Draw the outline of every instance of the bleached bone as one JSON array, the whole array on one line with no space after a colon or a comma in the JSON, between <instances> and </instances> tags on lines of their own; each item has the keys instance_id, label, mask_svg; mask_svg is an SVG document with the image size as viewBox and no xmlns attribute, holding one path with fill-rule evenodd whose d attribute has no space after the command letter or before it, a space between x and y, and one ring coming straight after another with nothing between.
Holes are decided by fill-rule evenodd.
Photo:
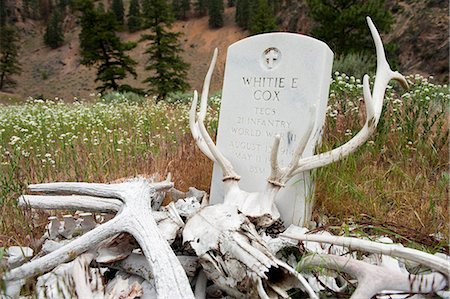
<instances>
[{"instance_id":1,"label":"bleached bone","mask_svg":"<svg viewBox=\"0 0 450 299\"><path fill-rule=\"evenodd\" d=\"M93 253L86 253L81 255L71 262L59 265L50 272L38 277L36 287L37 298L87 298L100 299L104 298L104 288L101 276L99 270L94 268L90 268L89 265L93 258Z\"/></svg>"},{"instance_id":2,"label":"bleached bone","mask_svg":"<svg viewBox=\"0 0 450 299\"><path fill-rule=\"evenodd\" d=\"M59 235L59 231L61 224L56 216L51 216L49 217L48 218L49 222L47 230L49 239L52 240L56 239Z\"/></svg>"},{"instance_id":3,"label":"bleached bone","mask_svg":"<svg viewBox=\"0 0 450 299\"><path fill-rule=\"evenodd\" d=\"M283 233L281 236L302 241L325 243L346 247L350 249L363 251L378 254L382 254L413 261L440 272L450 277L450 261L441 258L415 249L401 247L394 244L386 244L350 237L332 236L328 235L304 234Z\"/></svg>"},{"instance_id":4,"label":"bleached bone","mask_svg":"<svg viewBox=\"0 0 450 299\"><path fill-rule=\"evenodd\" d=\"M376 128L380 117L383 104L384 95L388 82L393 79L398 80L404 87L408 87L406 79L399 73L391 70L386 59L381 39L369 16L367 20L376 47L377 59L377 68L373 92L371 94L368 75L363 77L363 93L366 106L366 121L362 129L349 141L343 145L330 151L309 157L301 157L310 137L313 127L314 111L311 112L312 116L307 126L307 133L302 137L289 165L284 168L280 167L277 159L280 141L280 137L276 136L271 154L271 173L267 180L267 184L264 192L254 193L249 193L240 189L238 183L240 176L235 172L231 163L218 149L209 135L204 125L209 87L212 74L217 57L217 49L215 49L209 70L205 78L200 107L200 111L196 117L198 95L195 90L194 97L190 112L190 126L192 134L200 150L210 159L219 165L222 170L225 194L224 195L224 202L236 205L240 211L252 219L259 226L268 226L275 222L280 216L274 201L277 194L281 187L294 176L299 173L326 165L346 157L367 141Z\"/></svg>"},{"instance_id":5,"label":"bleached bone","mask_svg":"<svg viewBox=\"0 0 450 299\"><path fill-rule=\"evenodd\" d=\"M122 205L121 201L117 199L109 198L108 199L90 196L84 196L78 195L74 196L40 195L24 195L19 197L19 206L29 206L36 209L61 210L82 210L88 212L99 212L114 213L118 212Z\"/></svg>"},{"instance_id":6,"label":"bleached bone","mask_svg":"<svg viewBox=\"0 0 450 299\"><path fill-rule=\"evenodd\" d=\"M447 278L440 273L436 273L417 275L402 272L398 270L370 264L348 257L331 255L315 254L302 259L302 267L312 267L317 266L335 270L350 274L358 280L358 286L350 298L356 299L363 298L370 298L384 290L390 290L401 291L411 293L434 293L444 289L447 285Z\"/></svg>"},{"instance_id":7,"label":"bleached bone","mask_svg":"<svg viewBox=\"0 0 450 299\"><path fill-rule=\"evenodd\" d=\"M25 279L19 279L21 280L12 281L7 284L4 284L5 288L0 288L0 298L20 298L21 290L24 285L25 285L26 281Z\"/></svg>"},{"instance_id":8,"label":"bleached bone","mask_svg":"<svg viewBox=\"0 0 450 299\"><path fill-rule=\"evenodd\" d=\"M76 227L76 223L75 220L72 215L63 215L63 219L64 223L62 230L61 229L60 235L67 239L71 239Z\"/></svg>"},{"instance_id":9,"label":"bleached bone","mask_svg":"<svg viewBox=\"0 0 450 299\"><path fill-rule=\"evenodd\" d=\"M102 243L97 250L97 255L95 259L97 263L110 263L124 259L130 255L134 249L135 249L139 246L131 234L122 233L102 242Z\"/></svg>"},{"instance_id":10,"label":"bleached bone","mask_svg":"<svg viewBox=\"0 0 450 299\"><path fill-rule=\"evenodd\" d=\"M151 282L151 280L155 275L146 259L142 254L136 253L131 253L128 257L122 260L109 264L102 264L102 265L125 272L130 274L139 276ZM198 258L195 256L177 256L178 259L185 272L188 277L193 278L197 272L198 264Z\"/></svg>"},{"instance_id":11,"label":"bleached bone","mask_svg":"<svg viewBox=\"0 0 450 299\"><path fill-rule=\"evenodd\" d=\"M367 74L363 77L363 93L366 109L366 120L363 127L353 138L343 145L328 152L314 155L310 157L300 158L300 153L296 153L292 162L296 163L292 171L289 166L287 171L282 171L274 177L282 184L297 174L309 170L324 166L339 160L349 155L366 142L375 131L381 115L385 91L390 80L396 80L400 82L405 89L408 89L408 84L404 76L397 72L392 71L386 59L383 45L379 34L370 17L367 17L367 22L369 27L375 44L377 56L377 67L374 85L373 92L370 91L369 78Z\"/></svg>"},{"instance_id":12,"label":"bleached bone","mask_svg":"<svg viewBox=\"0 0 450 299\"><path fill-rule=\"evenodd\" d=\"M152 204L151 202L152 210L155 211L159 210L166 196L166 192L156 192L155 196L154 194L154 199L152 199ZM173 182L172 181L172 176L170 172L169 172L164 182L169 183ZM169 191L168 189L167 191Z\"/></svg>"},{"instance_id":13,"label":"bleached bone","mask_svg":"<svg viewBox=\"0 0 450 299\"><path fill-rule=\"evenodd\" d=\"M23 265L8 272L3 276L6 281L16 280L36 275L40 272L46 272L58 265L71 259L97 245L102 241L120 232L128 232L137 240L154 272L159 274L155 277L155 282L158 298L190 298L194 297L187 278L180 264L172 250L161 235L153 218L150 204L155 192L169 189L174 185L168 182L150 183L142 178L133 181L116 184L70 183L55 183L32 185L28 186L31 192L44 192L76 194L118 199L122 201L122 207L115 218L97 227L64 246L40 258Z\"/></svg>"},{"instance_id":14,"label":"bleached bone","mask_svg":"<svg viewBox=\"0 0 450 299\"><path fill-rule=\"evenodd\" d=\"M94 258L94 253L90 252L81 255L73 261L72 274L72 278L76 287L75 288L76 293L79 298L95 298L95 297L92 291L92 285L94 282L94 288L96 295L103 295L103 284L101 283L101 279L91 279L90 275L91 269L89 265Z\"/></svg>"},{"instance_id":15,"label":"bleached bone","mask_svg":"<svg viewBox=\"0 0 450 299\"><path fill-rule=\"evenodd\" d=\"M48 239L43 243L41 251L39 254L40 255L45 255L56 250L69 243L71 241L69 240L63 240L57 241L49 239Z\"/></svg>"},{"instance_id":16,"label":"bleached bone","mask_svg":"<svg viewBox=\"0 0 450 299\"><path fill-rule=\"evenodd\" d=\"M13 268L19 266L25 262L32 257L33 257L33 251L31 248L27 247L16 246L12 246L6 249L6 255L8 256L7 263L9 268Z\"/></svg>"},{"instance_id":17,"label":"bleached bone","mask_svg":"<svg viewBox=\"0 0 450 299\"><path fill-rule=\"evenodd\" d=\"M290 278L294 285L290 284L288 289L299 286L305 290L311 298L318 298L305 279L292 268L277 258L270 251L267 245L257 232L255 227L246 216L238 211L236 206L224 203L205 207L188 220L183 231L183 242L188 242L198 257L207 277L230 295L238 298L259 296L265 298L268 292L275 292L280 282Z\"/></svg>"},{"instance_id":18,"label":"bleached bone","mask_svg":"<svg viewBox=\"0 0 450 299\"><path fill-rule=\"evenodd\" d=\"M95 228L97 224L96 223L94 218L93 217L92 213L88 212L84 213L80 213L79 216L80 216L82 220L81 225L81 229L83 233L84 233L91 230Z\"/></svg>"},{"instance_id":19,"label":"bleached bone","mask_svg":"<svg viewBox=\"0 0 450 299\"><path fill-rule=\"evenodd\" d=\"M203 204L203 197L199 200L198 197L189 197L187 198L177 200L174 204L174 206L178 214L182 217L189 218L196 213L202 208Z\"/></svg>"},{"instance_id":20,"label":"bleached bone","mask_svg":"<svg viewBox=\"0 0 450 299\"><path fill-rule=\"evenodd\" d=\"M194 197L199 201L197 202L202 202L202 201L206 195L207 196L206 192L201 190L199 190L194 187L189 187L187 192L183 192L178 190L174 188L171 189L170 192L173 201L178 201L176 200L183 199L193 197Z\"/></svg>"},{"instance_id":21,"label":"bleached bone","mask_svg":"<svg viewBox=\"0 0 450 299\"><path fill-rule=\"evenodd\" d=\"M141 284L142 280L137 279L133 277L128 274L119 272L114 278L114 279L110 281L106 287L106 294L105 299L113 299L117 298L124 299L132 299L137 297L141 297L144 293Z\"/></svg>"},{"instance_id":22,"label":"bleached bone","mask_svg":"<svg viewBox=\"0 0 450 299\"><path fill-rule=\"evenodd\" d=\"M38 209L43 209L54 210L58 209L69 210L80 210L96 212L107 211L105 212L119 211L122 205L121 201L113 198L102 198L90 196L64 196L32 195L24 195L19 198L20 205ZM190 197L175 201L175 208L169 204L167 208L163 206L162 211L152 211L152 215L156 222L161 233L167 241L171 244L184 224L180 216L187 217L197 212L202 207L196 197ZM81 227L83 232L90 230L97 224L93 218L85 222L81 220ZM113 215L101 213L99 223L102 223L111 219ZM192 193L200 197L200 201L204 196L205 192L193 188ZM87 213L78 213L82 219L93 214ZM57 225L59 225L59 221L54 220ZM85 199L87 203L85 208L84 204ZM99 205L95 206L98 199ZM56 233L54 239L59 235ZM185 194L192 194L190 191Z\"/></svg>"},{"instance_id":23,"label":"bleached bone","mask_svg":"<svg viewBox=\"0 0 450 299\"><path fill-rule=\"evenodd\" d=\"M196 299L205 299L206 297L207 278L205 273L201 270L200 270L196 281L194 293Z\"/></svg>"}]
</instances>

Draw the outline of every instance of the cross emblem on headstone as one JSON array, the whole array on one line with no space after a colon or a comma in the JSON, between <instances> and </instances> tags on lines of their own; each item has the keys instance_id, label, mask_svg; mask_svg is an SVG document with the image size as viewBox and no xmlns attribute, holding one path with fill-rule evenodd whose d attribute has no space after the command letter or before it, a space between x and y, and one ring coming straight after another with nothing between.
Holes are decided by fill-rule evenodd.
<instances>
[{"instance_id":1,"label":"cross emblem on headstone","mask_svg":"<svg viewBox=\"0 0 450 299\"><path fill-rule=\"evenodd\" d=\"M279 52L277 49L273 48L270 48L265 51L265 61L269 69L273 68L275 63L279 58Z\"/></svg>"}]
</instances>

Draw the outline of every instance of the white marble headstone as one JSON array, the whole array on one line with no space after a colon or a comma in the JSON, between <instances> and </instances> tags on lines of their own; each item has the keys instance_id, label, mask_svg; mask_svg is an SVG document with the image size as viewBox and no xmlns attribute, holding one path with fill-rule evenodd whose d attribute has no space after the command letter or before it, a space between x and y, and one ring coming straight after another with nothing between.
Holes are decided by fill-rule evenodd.
<instances>
[{"instance_id":1,"label":"white marble headstone","mask_svg":"<svg viewBox=\"0 0 450 299\"><path fill-rule=\"evenodd\" d=\"M325 43L307 36L289 33L269 33L246 38L228 47L217 140L217 146L232 164L235 170L241 177L239 184L242 190L250 192L264 190L270 171L269 157L275 135L280 134L282 141L280 148L279 161L282 166L287 166L301 137L306 132L306 124L311 118L315 118L314 138L308 144L304 156L311 156L319 139L324 122L331 76L333 53ZM312 199L313 185L308 171L295 177L278 193L276 203L286 225L292 224L303 225L305 219L309 220L311 211L309 203ZM223 202L222 170L215 164L211 189L211 203ZM312 104L316 106L316 115L309 115Z\"/></svg>"}]
</instances>

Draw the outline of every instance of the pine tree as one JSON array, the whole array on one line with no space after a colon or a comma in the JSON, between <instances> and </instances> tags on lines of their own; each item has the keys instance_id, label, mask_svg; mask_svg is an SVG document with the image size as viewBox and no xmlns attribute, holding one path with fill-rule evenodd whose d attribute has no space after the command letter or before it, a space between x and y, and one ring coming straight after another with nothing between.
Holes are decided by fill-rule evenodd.
<instances>
[{"instance_id":1,"label":"pine tree","mask_svg":"<svg viewBox=\"0 0 450 299\"><path fill-rule=\"evenodd\" d=\"M123 1L121 0L113 0L112 3L111 9L119 25L124 25L124 8Z\"/></svg>"},{"instance_id":2,"label":"pine tree","mask_svg":"<svg viewBox=\"0 0 450 299\"><path fill-rule=\"evenodd\" d=\"M243 28L244 29L249 29L251 12L251 5L250 0L237 0L236 6L235 19L235 20L239 27Z\"/></svg>"},{"instance_id":3,"label":"pine tree","mask_svg":"<svg viewBox=\"0 0 450 299\"><path fill-rule=\"evenodd\" d=\"M201 17L206 15L208 10L208 0L197 0L194 5L194 9L197 16Z\"/></svg>"},{"instance_id":4,"label":"pine tree","mask_svg":"<svg viewBox=\"0 0 450 299\"><path fill-rule=\"evenodd\" d=\"M60 13L59 9L54 9L50 18L50 20L48 24L47 23L46 31L44 35L44 40L45 44L46 44L52 48L57 48L62 45L64 41L64 37L61 12Z\"/></svg>"},{"instance_id":5,"label":"pine tree","mask_svg":"<svg viewBox=\"0 0 450 299\"><path fill-rule=\"evenodd\" d=\"M0 27L5 26L7 22L7 18L8 12L7 14L6 0L0 0Z\"/></svg>"},{"instance_id":6,"label":"pine tree","mask_svg":"<svg viewBox=\"0 0 450 299\"><path fill-rule=\"evenodd\" d=\"M128 16L128 20L127 24L129 32L135 32L141 29L142 25L141 24L141 17L139 0L131 0L130 3L129 11Z\"/></svg>"},{"instance_id":7,"label":"pine tree","mask_svg":"<svg viewBox=\"0 0 450 299\"><path fill-rule=\"evenodd\" d=\"M252 34L256 34L275 31L277 27L276 23L276 19L271 8L266 0L259 0L258 5L252 15L251 18L250 30Z\"/></svg>"},{"instance_id":8,"label":"pine tree","mask_svg":"<svg viewBox=\"0 0 450 299\"><path fill-rule=\"evenodd\" d=\"M364 52L372 47L371 36L366 23L366 16L370 16L380 32L387 32L390 28L393 22L392 14L386 8L384 0L331 0L327 1L319 0L307 0L310 16L315 20L317 25L313 29L312 34L316 37L324 40L338 54Z\"/></svg>"},{"instance_id":9,"label":"pine tree","mask_svg":"<svg viewBox=\"0 0 450 299\"><path fill-rule=\"evenodd\" d=\"M190 8L190 1L188 0L172 0L172 11L177 20L186 20L187 18L187 13L189 12Z\"/></svg>"},{"instance_id":10,"label":"pine tree","mask_svg":"<svg viewBox=\"0 0 450 299\"><path fill-rule=\"evenodd\" d=\"M190 0L181 0L181 9L182 15L181 13L182 18L180 19L185 20L187 19L187 15L191 9Z\"/></svg>"},{"instance_id":11,"label":"pine tree","mask_svg":"<svg viewBox=\"0 0 450 299\"><path fill-rule=\"evenodd\" d=\"M208 7L208 12L209 16L208 23L210 28L219 28L223 26L224 22L224 9L223 0L209 0Z\"/></svg>"},{"instance_id":12,"label":"pine tree","mask_svg":"<svg viewBox=\"0 0 450 299\"><path fill-rule=\"evenodd\" d=\"M52 8L52 4L50 0L40 0L39 3L40 15L40 19L45 20L47 23L50 17Z\"/></svg>"},{"instance_id":13,"label":"pine tree","mask_svg":"<svg viewBox=\"0 0 450 299\"><path fill-rule=\"evenodd\" d=\"M136 63L131 57L125 54L125 52L135 47L136 43L123 43L115 33L119 26L112 12L102 13L95 9L91 1L82 1L79 8L82 11L81 22L82 29L80 35L81 63L90 67L97 66L97 76L95 80L103 83L96 89L103 94L107 90L122 91L131 88L127 85L121 85L117 82L123 79L129 74L133 75L136 79L136 73L134 68Z\"/></svg>"},{"instance_id":14,"label":"pine tree","mask_svg":"<svg viewBox=\"0 0 450 299\"><path fill-rule=\"evenodd\" d=\"M182 50L178 42L179 33L169 31L172 25L173 19L169 8L164 0L143 0L143 15L145 19L145 27L150 29L152 33L141 36L143 41L148 41L149 44L145 52L149 57L146 69L153 74L143 81L149 84L148 92L157 96L158 101L163 100L171 92L185 91L189 86L186 81L188 64L184 62L180 54Z\"/></svg>"},{"instance_id":15,"label":"pine tree","mask_svg":"<svg viewBox=\"0 0 450 299\"><path fill-rule=\"evenodd\" d=\"M14 26L10 25L0 26L0 90L4 90L7 86L12 87L16 85L16 82L10 77L13 75L20 74L21 70L20 64L18 60L19 42L19 37L17 31Z\"/></svg>"},{"instance_id":16,"label":"pine tree","mask_svg":"<svg viewBox=\"0 0 450 299\"><path fill-rule=\"evenodd\" d=\"M105 13L106 11L105 6L103 2L99 2L96 7L97 12L100 13Z\"/></svg>"},{"instance_id":17,"label":"pine tree","mask_svg":"<svg viewBox=\"0 0 450 299\"><path fill-rule=\"evenodd\" d=\"M37 0L23 0L23 5L24 15L29 18L36 20L38 20L40 17L40 8L39 1Z\"/></svg>"}]
</instances>

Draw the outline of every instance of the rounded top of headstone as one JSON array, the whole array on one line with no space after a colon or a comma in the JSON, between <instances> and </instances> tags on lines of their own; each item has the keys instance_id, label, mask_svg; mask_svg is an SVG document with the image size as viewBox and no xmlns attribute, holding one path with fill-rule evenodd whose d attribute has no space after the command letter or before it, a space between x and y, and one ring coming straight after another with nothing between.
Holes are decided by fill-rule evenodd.
<instances>
[{"instance_id":1,"label":"rounded top of headstone","mask_svg":"<svg viewBox=\"0 0 450 299\"><path fill-rule=\"evenodd\" d=\"M316 47L326 49L333 54L333 52L329 46L324 42L315 38L308 36L296 33L280 32L274 32L270 33L265 33L251 36L238 41L229 46L229 50L236 47L246 46L248 43L253 45L259 41L264 41L268 43L272 43L274 48L279 44L284 45L282 44L301 43L307 45L310 47Z\"/></svg>"}]
</instances>

